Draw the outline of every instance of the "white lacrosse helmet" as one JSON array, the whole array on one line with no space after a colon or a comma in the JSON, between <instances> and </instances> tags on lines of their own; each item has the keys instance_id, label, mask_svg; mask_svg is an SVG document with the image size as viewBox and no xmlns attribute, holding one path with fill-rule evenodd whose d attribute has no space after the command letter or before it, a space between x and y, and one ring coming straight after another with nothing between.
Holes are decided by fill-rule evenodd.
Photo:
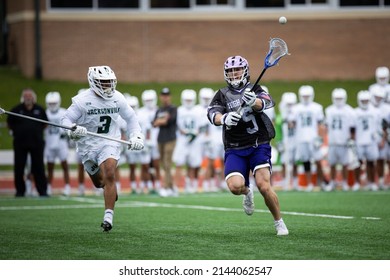
<instances>
[{"instance_id":1,"label":"white lacrosse helmet","mask_svg":"<svg viewBox=\"0 0 390 280\"><path fill-rule=\"evenodd\" d=\"M279 110L283 118L285 118L287 114L291 111L292 106L296 104L297 102L297 95L293 92L285 92L282 94L281 101L279 104Z\"/></svg>"},{"instance_id":2,"label":"white lacrosse helmet","mask_svg":"<svg viewBox=\"0 0 390 280\"><path fill-rule=\"evenodd\" d=\"M190 89L186 89L182 91L181 96L181 104L188 109L192 108L195 105L196 101L196 94L195 90Z\"/></svg>"},{"instance_id":3,"label":"white lacrosse helmet","mask_svg":"<svg viewBox=\"0 0 390 280\"><path fill-rule=\"evenodd\" d=\"M60 107L61 101L61 97L59 92L54 91L52 92L48 92L45 99L47 108L52 112L57 112Z\"/></svg>"},{"instance_id":4,"label":"white lacrosse helmet","mask_svg":"<svg viewBox=\"0 0 390 280\"><path fill-rule=\"evenodd\" d=\"M389 68L385 67L378 67L376 70L376 75L375 73L377 83L381 85L385 85L389 83Z\"/></svg>"},{"instance_id":5,"label":"white lacrosse helmet","mask_svg":"<svg viewBox=\"0 0 390 280\"><path fill-rule=\"evenodd\" d=\"M287 105L292 105L297 103L297 97L295 93L293 92L285 92L284 94L283 92L282 98L282 102L286 104Z\"/></svg>"},{"instance_id":6,"label":"white lacrosse helmet","mask_svg":"<svg viewBox=\"0 0 390 280\"><path fill-rule=\"evenodd\" d=\"M201 88L199 92L199 103L200 103L202 107L207 107L209 104L214 95L214 90L210 88Z\"/></svg>"},{"instance_id":7,"label":"white lacrosse helmet","mask_svg":"<svg viewBox=\"0 0 390 280\"><path fill-rule=\"evenodd\" d=\"M151 89L149 90L144 90L141 97L143 105L148 108L151 109L155 108L157 105L157 94L155 90Z\"/></svg>"},{"instance_id":8,"label":"white lacrosse helmet","mask_svg":"<svg viewBox=\"0 0 390 280\"><path fill-rule=\"evenodd\" d=\"M357 96L358 102L359 107L364 110L368 109L370 101L371 96L369 91L365 90L361 90L363 91L359 91Z\"/></svg>"},{"instance_id":9,"label":"white lacrosse helmet","mask_svg":"<svg viewBox=\"0 0 390 280\"><path fill-rule=\"evenodd\" d=\"M386 96L386 92L384 88L385 87L381 87L375 86L374 88L373 86L369 92L372 94L372 99L371 99L374 106L378 106L385 101Z\"/></svg>"},{"instance_id":10,"label":"white lacrosse helmet","mask_svg":"<svg viewBox=\"0 0 390 280\"><path fill-rule=\"evenodd\" d=\"M128 93L123 93L123 95L124 95L127 102L129 106L135 110L137 110L139 107L139 101L137 97L136 96L132 96Z\"/></svg>"},{"instance_id":11,"label":"white lacrosse helmet","mask_svg":"<svg viewBox=\"0 0 390 280\"><path fill-rule=\"evenodd\" d=\"M95 66L89 67L88 76L88 81L90 86L94 91L97 94L105 99L111 98L113 95L116 87L117 81L115 74L112 69L108 66Z\"/></svg>"},{"instance_id":12,"label":"white lacrosse helmet","mask_svg":"<svg viewBox=\"0 0 390 280\"><path fill-rule=\"evenodd\" d=\"M298 91L299 97L300 102L303 104L310 104L314 99L314 89L312 86L308 85L304 85L300 87Z\"/></svg>"},{"instance_id":13,"label":"white lacrosse helmet","mask_svg":"<svg viewBox=\"0 0 390 280\"><path fill-rule=\"evenodd\" d=\"M249 65L246 59L240 56L230 56L232 57L228 57L224 64L224 77L226 82L234 88L238 89L246 85L246 84L249 80L250 75L249 72Z\"/></svg>"},{"instance_id":14,"label":"white lacrosse helmet","mask_svg":"<svg viewBox=\"0 0 390 280\"><path fill-rule=\"evenodd\" d=\"M269 93L269 90L267 86L261 85L261 87L265 92Z\"/></svg>"},{"instance_id":15,"label":"white lacrosse helmet","mask_svg":"<svg viewBox=\"0 0 390 280\"><path fill-rule=\"evenodd\" d=\"M332 92L332 101L335 106L340 107L344 106L346 104L347 98L347 93L345 89L343 88L334 88Z\"/></svg>"}]
</instances>

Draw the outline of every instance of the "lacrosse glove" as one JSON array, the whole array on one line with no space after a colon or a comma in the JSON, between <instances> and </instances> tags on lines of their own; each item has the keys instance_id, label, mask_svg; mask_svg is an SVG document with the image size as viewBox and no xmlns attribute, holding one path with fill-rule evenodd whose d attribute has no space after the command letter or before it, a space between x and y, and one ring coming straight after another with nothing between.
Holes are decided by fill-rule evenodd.
<instances>
[{"instance_id":1,"label":"lacrosse glove","mask_svg":"<svg viewBox=\"0 0 390 280\"><path fill-rule=\"evenodd\" d=\"M249 90L251 89L247 88L246 87L244 95L242 96L242 100L246 106L247 106L251 107L255 105L256 100L256 96L255 92Z\"/></svg>"},{"instance_id":2,"label":"lacrosse glove","mask_svg":"<svg viewBox=\"0 0 390 280\"><path fill-rule=\"evenodd\" d=\"M71 140L75 140L76 141L87 135L87 131L88 132L86 128L82 126L77 126L79 125L75 124L76 123L72 124L72 130L68 130L68 135Z\"/></svg>"},{"instance_id":3,"label":"lacrosse glove","mask_svg":"<svg viewBox=\"0 0 390 280\"><path fill-rule=\"evenodd\" d=\"M222 117L221 122L222 124L228 126L228 127L232 126L236 126L241 118L242 117L239 113L235 112L228 112L230 113L225 113Z\"/></svg>"},{"instance_id":4,"label":"lacrosse glove","mask_svg":"<svg viewBox=\"0 0 390 280\"><path fill-rule=\"evenodd\" d=\"M130 135L130 140L129 138L130 145L128 145L128 149L133 150L142 150L144 147L144 137L142 133L140 132L135 132Z\"/></svg>"}]
</instances>

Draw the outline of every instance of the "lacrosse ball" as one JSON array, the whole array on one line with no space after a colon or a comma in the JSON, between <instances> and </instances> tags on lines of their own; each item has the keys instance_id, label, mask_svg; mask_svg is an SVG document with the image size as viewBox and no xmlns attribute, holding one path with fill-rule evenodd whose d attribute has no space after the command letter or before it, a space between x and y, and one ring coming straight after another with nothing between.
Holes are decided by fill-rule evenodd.
<instances>
[{"instance_id":1,"label":"lacrosse ball","mask_svg":"<svg viewBox=\"0 0 390 280\"><path fill-rule=\"evenodd\" d=\"M287 22L287 18L283 16L282 15L279 19L279 23L282 24L286 24Z\"/></svg>"}]
</instances>

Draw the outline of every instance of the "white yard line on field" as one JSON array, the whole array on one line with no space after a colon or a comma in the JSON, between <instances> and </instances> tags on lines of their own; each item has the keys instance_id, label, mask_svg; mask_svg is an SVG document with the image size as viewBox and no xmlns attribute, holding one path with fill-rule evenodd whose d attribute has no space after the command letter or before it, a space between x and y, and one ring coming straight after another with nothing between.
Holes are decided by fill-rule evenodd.
<instances>
[{"instance_id":1,"label":"white yard line on field","mask_svg":"<svg viewBox=\"0 0 390 280\"><path fill-rule=\"evenodd\" d=\"M79 202L88 204L68 205L51 205L29 206L0 206L0 211L25 210L36 210L69 209L96 208L103 208L103 201L100 199L89 198L79 197L72 197L68 198L64 197L61 197L62 200L67 200ZM131 202L119 203L115 207L122 208L142 207L169 208L191 209L211 211L236 212L244 211L240 208L232 208L197 205L174 204L168 203L147 202L137 201L129 201ZM282 211L283 215L301 216L314 217L326 218L339 219L354 219L358 218L368 220L382 220L378 217L361 217L349 216L337 215L321 214L298 212ZM254 212L263 213L269 213L268 210L259 209Z\"/></svg>"}]
</instances>

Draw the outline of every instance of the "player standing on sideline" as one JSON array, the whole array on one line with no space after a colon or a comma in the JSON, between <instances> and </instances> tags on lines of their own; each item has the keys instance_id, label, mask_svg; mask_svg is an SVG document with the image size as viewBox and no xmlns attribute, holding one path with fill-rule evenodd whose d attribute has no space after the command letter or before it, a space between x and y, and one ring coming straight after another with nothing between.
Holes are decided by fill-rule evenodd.
<instances>
[{"instance_id":1,"label":"player standing on sideline","mask_svg":"<svg viewBox=\"0 0 390 280\"><path fill-rule=\"evenodd\" d=\"M25 195L26 187L24 177L26 162L29 154L31 158L31 172L33 176L38 193L42 197L48 196L47 191L47 180L45 172L44 159L44 148L45 144L44 137L44 130L47 126L46 124L15 116L9 115L7 119L7 126L11 132L12 130L14 155L14 180L16 191L15 197L22 197ZM28 88L22 90L21 103L11 109L11 112L48 121L45 109L36 103L36 95L33 90Z\"/></svg>"},{"instance_id":2,"label":"player standing on sideline","mask_svg":"<svg viewBox=\"0 0 390 280\"><path fill-rule=\"evenodd\" d=\"M389 81L390 77L389 68L384 66L382 66L377 68L375 73L376 83L373 84L368 87L369 91L372 92L374 91L378 88L384 90L385 94L385 102L389 104L390 104L390 86Z\"/></svg>"},{"instance_id":3,"label":"player standing on sideline","mask_svg":"<svg viewBox=\"0 0 390 280\"><path fill-rule=\"evenodd\" d=\"M295 127L296 139L296 160L303 162L306 180L308 184L306 191L313 191L312 176L311 163L313 160L316 164L317 170L317 180L319 187L324 188L328 183L324 177L321 162L323 156L320 147L323 141L321 135L321 133L324 128L323 124L324 118L323 106L316 102L314 102L314 90L312 86L308 85L304 85L299 88L299 98L300 102L295 106L288 118L289 125Z\"/></svg>"},{"instance_id":4,"label":"player standing on sideline","mask_svg":"<svg viewBox=\"0 0 390 280\"><path fill-rule=\"evenodd\" d=\"M203 181L203 192L216 191L220 184L219 179L221 174L221 170L217 170L216 165L216 160L219 160L223 158L222 126L215 126L211 124L208 120L207 115L207 108L215 93L215 91L211 88L201 88L199 92L199 106L201 113L202 123L204 123L204 132L202 135L202 157L207 160L207 164L205 168L204 180ZM215 182L215 179L218 180L218 183Z\"/></svg>"},{"instance_id":5,"label":"player standing on sideline","mask_svg":"<svg viewBox=\"0 0 390 280\"><path fill-rule=\"evenodd\" d=\"M114 71L108 66L94 66L89 68L88 75L89 89L79 94L72 98L72 104L67 110L62 120L62 124L76 128L68 131L70 138L77 140L77 151L80 155L84 166L96 188L104 188L105 211L103 221L101 225L104 231L111 231L113 224L114 208L117 197L117 192L115 182L115 171L120 157L121 147L120 143L96 137L87 136L87 131L98 133L118 139L122 138L118 122L120 116L127 122L127 132L129 135L130 149L139 150L144 149L143 137L139 123L134 111L127 103L125 98L116 88L117 81Z\"/></svg>"},{"instance_id":6,"label":"player standing on sideline","mask_svg":"<svg viewBox=\"0 0 390 280\"><path fill-rule=\"evenodd\" d=\"M225 151L225 179L230 190L235 195L244 195L243 200L244 211L248 215L252 215L254 211L254 200L253 187L249 185L249 176L251 171L254 176L257 187L264 198L265 202L273 217L277 235L288 235L288 230L281 216L278 198L270 183L272 166L271 161L271 150L270 141L275 135L275 131L271 121L263 111L267 108L275 105L270 95L257 86L254 91L250 91L251 85L249 81L250 77L248 61L240 56L233 56L226 59L224 66L224 77L228 86L218 90L208 108L208 118L211 123L218 126L223 124L223 135ZM242 101L245 106L240 115L237 111Z\"/></svg>"},{"instance_id":7,"label":"player standing on sideline","mask_svg":"<svg viewBox=\"0 0 390 280\"><path fill-rule=\"evenodd\" d=\"M290 186L291 176L292 178L292 187L294 190L298 190L297 165L295 159L296 146L295 139L296 135L294 126L288 124L288 117L291 113L294 107L297 103L297 95L293 92L284 92L282 96L281 102L279 104L279 110L281 115L282 123L282 138L281 142L277 144L279 152L281 153L281 157L283 180L284 180L283 185L284 190L289 190Z\"/></svg>"},{"instance_id":8,"label":"player standing on sideline","mask_svg":"<svg viewBox=\"0 0 390 280\"><path fill-rule=\"evenodd\" d=\"M142 155L146 153L145 148L142 150L128 150L123 152L124 156L124 162L128 163L129 171L129 179L131 194L144 193L145 184L142 172L142 167L141 169L140 184L138 189L137 170L138 165L141 165ZM140 125L144 122L138 117L139 101L136 96L132 96L128 93L124 93L124 95L128 104L134 111L138 118ZM121 125L120 126L122 131L126 131L127 124L121 117L120 121Z\"/></svg>"},{"instance_id":9,"label":"player standing on sideline","mask_svg":"<svg viewBox=\"0 0 390 280\"><path fill-rule=\"evenodd\" d=\"M378 109L380 116L380 120L382 128L382 131L379 132L378 145L379 153L376 165L376 168L378 180L378 187L381 189L386 189L385 182L385 164L389 162L389 152L388 133L390 113L390 104L385 102L386 100L386 93L384 87L371 87L370 93L371 95L371 102L373 106Z\"/></svg>"},{"instance_id":10,"label":"player standing on sideline","mask_svg":"<svg viewBox=\"0 0 390 280\"><path fill-rule=\"evenodd\" d=\"M153 194L159 192L161 188L160 165L160 156L157 139L159 131L159 127L153 127L152 123L156 114L158 108L157 105L157 94L155 90L150 89L143 91L141 97L143 106L138 110L137 114L141 124L145 138L145 152L143 156L144 160L143 171L146 175L145 176L148 180L147 184L149 193Z\"/></svg>"},{"instance_id":11,"label":"player standing on sideline","mask_svg":"<svg viewBox=\"0 0 390 280\"><path fill-rule=\"evenodd\" d=\"M341 88L335 88L332 92L332 105L328 106L325 110L326 121L325 122L327 130L329 142L328 159L330 167L330 181L328 185L325 189L327 191L333 191L336 187L336 167L339 163L342 167L342 181L341 183L343 191L349 191L348 181L347 183L348 175L348 169L349 159L347 155L349 146L354 144L351 143L355 129L355 115L354 110L350 105L346 104L347 100L347 93L345 89Z\"/></svg>"},{"instance_id":12,"label":"player standing on sideline","mask_svg":"<svg viewBox=\"0 0 390 280\"><path fill-rule=\"evenodd\" d=\"M196 92L191 89L184 89L181 94L181 104L177 110L177 140L173 155L173 161L176 165L175 176L176 185L179 186L179 183L183 181L183 176L185 183L185 191L188 193L195 193L198 189L198 175L202 161L202 138L200 137L202 125L202 118L198 116L202 112L199 106L195 106L196 102ZM187 176L183 175L183 169L187 166Z\"/></svg>"},{"instance_id":13,"label":"player standing on sideline","mask_svg":"<svg viewBox=\"0 0 390 280\"><path fill-rule=\"evenodd\" d=\"M61 166L63 171L63 175L65 184L63 191L63 195L68 196L71 194L71 190L69 173L69 169L67 159L69 152L68 141L68 137L66 132L64 129L54 126L49 125L45 130L45 139L46 143L45 148L45 155L47 163L48 173L48 193L50 196L52 189L53 176L55 163L56 158L59 158ZM62 118L65 113L66 109L60 107L61 103L61 98L60 93L55 91L47 93L46 98L46 113L49 121L53 123L60 124Z\"/></svg>"},{"instance_id":14,"label":"player standing on sideline","mask_svg":"<svg viewBox=\"0 0 390 280\"><path fill-rule=\"evenodd\" d=\"M361 163L365 162L366 166L367 181L367 185L364 189L376 191L378 188L375 182L376 168L376 162L379 155L378 140L378 136L381 130L380 115L379 110L370 104L371 94L366 89L358 92L357 98L358 100L358 106L355 110L356 120L355 139L358 157L358 158ZM360 189L360 179L361 169L357 168L355 171L355 183L352 189L356 191Z\"/></svg>"}]
</instances>

